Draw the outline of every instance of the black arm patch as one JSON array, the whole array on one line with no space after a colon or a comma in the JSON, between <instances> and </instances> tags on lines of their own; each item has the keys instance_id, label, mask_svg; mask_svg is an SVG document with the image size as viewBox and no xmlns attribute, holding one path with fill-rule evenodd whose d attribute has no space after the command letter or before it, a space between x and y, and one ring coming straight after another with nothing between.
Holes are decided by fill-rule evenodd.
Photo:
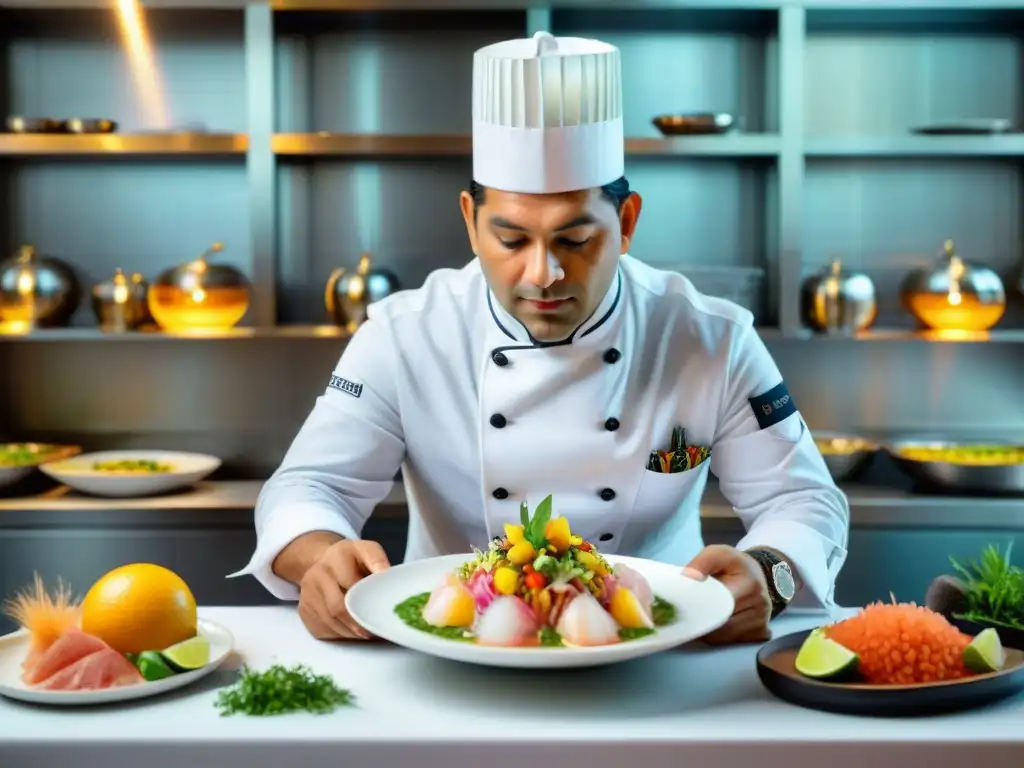
<instances>
[{"instance_id":1,"label":"black arm patch","mask_svg":"<svg viewBox=\"0 0 1024 768\"><path fill-rule=\"evenodd\" d=\"M361 396L363 389L363 384L351 381L336 375L332 375L328 386L357 398Z\"/></svg>"},{"instance_id":2,"label":"black arm patch","mask_svg":"<svg viewBox=\"0 0 1024 768\"><path fill-rule=\"evenodd\" d=\"M780 383L764 394L748 399L761 430L766 429L782 421L797 412L797 407L784 382Z\"/></svg>"}]
</instances>

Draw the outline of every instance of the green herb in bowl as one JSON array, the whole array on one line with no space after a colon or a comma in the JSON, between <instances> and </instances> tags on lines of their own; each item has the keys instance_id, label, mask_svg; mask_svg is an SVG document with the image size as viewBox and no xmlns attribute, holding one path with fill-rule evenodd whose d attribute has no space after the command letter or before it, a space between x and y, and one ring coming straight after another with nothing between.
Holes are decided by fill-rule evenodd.
<instances>
[{"instance_id":1,"label":"green herb in bowl","mask_svg":"<svg viewBox=\"0 0 1024 768\"><path fill-rule=\"evenodd\" d=\"M315 714L328 714L342 706L353 705L355 698L350 691L340 688L330 676L314 674L306 665L298 665L288 668L278 664L259 672L243 666L239 681L233 686L220 692L215 704L223 717L238 714L254 716L265 716L305 712Z\"/></svg>"},{"instance_id":2,"label":"green herb in bowl","mask_svg":"<svg viewBox=\"0 0 1024 768\"><path fill-rule=\"evenodd\" d=\"M1024 631L1024 571L1011 563L1012 541L1003 553L991 544L983 551L979 560L963 563L951 559L954 568L963 581L965 590L966 610L954 618L992 626Z\"/></svg>"}]
</instances>

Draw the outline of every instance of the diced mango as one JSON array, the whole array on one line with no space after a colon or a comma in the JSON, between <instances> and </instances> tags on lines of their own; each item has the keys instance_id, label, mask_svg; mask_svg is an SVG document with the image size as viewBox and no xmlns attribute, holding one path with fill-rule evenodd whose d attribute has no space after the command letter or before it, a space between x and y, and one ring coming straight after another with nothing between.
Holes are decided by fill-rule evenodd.
<instances>
[{"instance_id":1,"label":"diced mango","mask_svg":"<svg viewBox=\"0 0 1024 768\"><path fill-rule=\"evenodd\" d=\"M504 526L505 535L508 540L513 546L524 541L524 527L521 525L515 525L507 522Z\"/></svg>"},{"instance_id":2,"label":"diced mango","mask_svg":"<svg viewBox=\"0 0 1024 768\"><path fill-rule=\"evenodd\" d=\"M516 593L519 585L519 575L517 571L511 568L503 567L496 570L493 577L495 589L501 594L506 595L512 595Z\"/></svg>"},{"instance_id":3,"label":"diced mango","mask_svg":"<svg viewBox=\"0 0 1024 768\"><path fill-rule=\"evenodd\" d=\"M559 552L563 552L567 551L570 545L571 533L567 519L563 517L559 517L549 521L545 527L545 536L551 548Z\"/></svg>"},{"instance_id":4,"label":"diced mango","mask_svg":"<svg viewBox=\"0 0 1024 768\"><path fill-rule=\"evenodd\" d=\"M639 600L631 590L620 586L613 593L608 610L617 623L624 628L637 629L644 628L648 629L653 628L653 621L643 608Z\"/></svg>"},{"instance_id":5,"label":"diced mango","mask_svg":"<svg viewBox=\"0 0 1024 768\"><path fill-rule=\"evenodd\" d=\"M601 560L591 553L582 551L576 551L576 560L584 567L600 575L607 575L607 570Z\"/></svg>"},{"instance_id":6,"label":"diced mango","mask_svg":"<svg viewBox=\"0 0 1024 768\"><path fill-rule=\"evenodd\" d=\"M538 593L538 607L543 614L546 615L550 612L552 605L551 593L549 589L544 589Z\"/></svg>"},{"instance_id":7,"label":"diced mango","mask_svg":"<svg viewBox=\"0 0 1024 768\"><path fill-rule=\"evenodd\" d=\"M515 565L522 565L535 559L537 554L532 545L526 541L521 541L513 546L507 553L508 560Z\"/></svg>"},{"instance_id":8,"label":"diced mango","mask_svg":"<svg viewBox=\"0 0 1024 768\"><path fill-rule=\"evenodd\" d=\"M575 547L576 546L580 546L583 542L582 536L576 535L570 535L570 544Z\"/></svg>"}]
</instances>

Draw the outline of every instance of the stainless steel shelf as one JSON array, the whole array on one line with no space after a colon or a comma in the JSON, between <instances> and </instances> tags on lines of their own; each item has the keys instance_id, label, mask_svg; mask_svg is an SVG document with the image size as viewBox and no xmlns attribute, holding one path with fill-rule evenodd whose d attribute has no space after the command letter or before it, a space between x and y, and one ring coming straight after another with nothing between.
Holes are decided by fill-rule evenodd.
<instances>
[{"instance_id":1,"label":"stainless steel shelf","mask_svg":"<svg viewBox=\"0 0 1024 768\"><path fill-rule=\"evenodd\" d=\"M188 523L218 524L216 513L230 514L234 525L248 525L263 481L217 481L203 483L184 493L137 499L108 499L81 496L62 486L39 496L0 499L0 528L27 525L47 527L101 524L113 516L122 524L171 528ZM852 485L843 487L850 502L852 526L858 527L1012 529L1024 528L1020 499L1014 499L913 494L885 488ZM737 521L735 512L715 485L710 485L701 503L701 517L706 520ZM405 518L407 499L400 480L375 512L375 517Z\"/></svg>"},{"instance_id":2,"label":"stainless steel shelf","mask_svg":"<svg viewBox=\"0 0 1024 768\"><path fill-rule=\"evenodd\" d=\"M22 134L0 133L0 156L46 157L115 155L136 156L186 155L203 156L244 155L248 146L248 137L240 134L217 134L195 133L165 134L103 134L81 135L49 134Z\"/></svg>"},{"instance_id":3,"label":"stainless steel shelf","mask_svg":"<svg viewBox=\"0 0 1024 768\"><path fill-rule=\"evenodd\" d=\"M349 334L339 326L325 325L289 325L273 327L248 327L214 331L199 331L187 333L169 333L153 330L122 333L108 333L95 328L66 328L35 330L29 333L0 333L0 343L96 342L124 343L161 341L178 342L249 340L254 339L319 339L342 340ZM936 332L899 329L875 329L852 335L839 335L817 334L805 328L791 335L775 327L761 327L756 330L764 341L803 341L829 343L854 341L861 342L912 341L938 343L1024 343L1024 329L997 330L989 332Z\"/></svg>"},{"instance_id":4,"label":"stainless steel shelf","mask_svg":"<svg viewBox=\"0 0 1024 768\"><path fill-rule=\"evenodd\" d=\"M840 335L820 334L804 329L793 335L778 334L778 338L811 341L827 343L848 341L863 342L910 341L937 343L1009 343L1013 344L1024 343L1024 329L995 330L987 332L953 331L920 331L901 329L888 329L880 328L866 331L853 335Z\"/></svg>"},{"instance_id":5,"label":"stainless steel shelf","mask_svg":"<svg viewBox=\"0 0 1024 768\"><path fill-rule=\"evenodd\" d=\"M1024 134L1005 134L988 136L927 136L919 135L884 137L861 137L807 138L805 144L805 154L808 158L909 157L1024 157Z\"/></svg>"},{"instance_id":6,"label":"stainless steel shelf","mask_svg":"<svg viewBox=\"0 0 1024 768\"><path fill-rule=\"evenodd\" d=\"M470 157L472 150L472 140L470 136L453 135L449 136L311 133L307 134L276 134L271 143L278 157L390 157ZM778 135L762 134L736 134L721 136L704 136L665 138L634 138L626 140L626 153L632 156L667 157L707 156L712 157L774 157L779 154L780 142Z\"/></svg>"},{"instance_id":7,"label":"stainless steel shelf","mask_svg":"<svg viewBox=\"0 0 1024 768\"><path fill-rule=\"evenodd\" d=\"M310 11L454 10L527 10L545 5L535 0L270 0L270 7L279 12ZM799 0L557 0L548 4L556 8L607 9L637 10L646 9L771 10L785 6L799 4Z\"/></svg>"},{"instance_id":8,"label":"stainless steel shelf","mask_svg":"<svg viewBox=\"0 0 1024 768\"><path fill-rule=\"evenodd\" d=\"M152 330L118 333L108 333L95 328L63 328L34 330L28 333L0 333L0 343L81 342L112 342L117 343L150 342L157 340L190 342L201 341L223 341L257 339L342 339L348 335L341 327L329 325L297 325L265 328L242 327L225 330L174 333Z\"/></svg>"}]
</instances>

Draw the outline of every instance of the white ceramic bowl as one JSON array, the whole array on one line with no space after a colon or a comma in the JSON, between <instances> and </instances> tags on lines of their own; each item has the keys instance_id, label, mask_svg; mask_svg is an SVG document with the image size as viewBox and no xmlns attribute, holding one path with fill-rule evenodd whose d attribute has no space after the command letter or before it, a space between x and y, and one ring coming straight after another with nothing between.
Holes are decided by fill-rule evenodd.
<instances>
[{"instance_id":1,"label":"white ceramic bowl","mask_svg":"<svg viewBox=\"0 0 1024 768\"><path fill-rule=\"evenodd\" d=\"M222 460L210 455L165 451L134 450L130 451L111 451L83 454L67 460L41 465L40 470L55 480L82 493L97 496L126 498L158 495L190 486L200 481L219 468ZM150 460L170 465L173 471L162 473L121 473L95 470L93 465L99 462L131 461L129 460Z\"/></svg>"}]
</instances>

